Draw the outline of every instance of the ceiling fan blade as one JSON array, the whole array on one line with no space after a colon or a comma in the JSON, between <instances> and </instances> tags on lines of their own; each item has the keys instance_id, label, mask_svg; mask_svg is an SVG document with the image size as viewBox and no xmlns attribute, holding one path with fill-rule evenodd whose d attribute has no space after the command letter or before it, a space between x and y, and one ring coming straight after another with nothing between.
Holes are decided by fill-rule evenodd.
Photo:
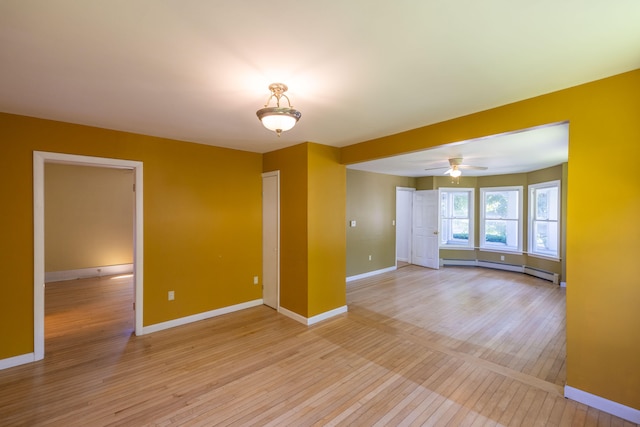
<instances>
[{"instance_id":1,"label":"ceiling fan blade","mask_svg":"<svg viewBox=\"0 0 640 427\"><path fill-rule=\"evenodd\" d=\"M446 175L451 174L451 173L453 170L453 168L450 168L442 174Z\"/></svg>"},{"instance_id":2,"label":"ceiling fan blade","mask_svg":"<svg viewBox=\"0 0 640 427\"><path fill-rule=\"evenodd\" d=\"M442 167L437 167L427 168L423 169L426 171L433 170L437 170L446 168L449 166L440 166Z\"/></svg>"},{"instance_id":3,"label":"ceiling fan blade","mask_svg":"<svg viewBox=\"0 0 640 427\"><path fill-rule=\"evenodd\" d=\"M459 169L476 170L487 170L488 168L483 166L479 166L463 165L459 165L458 167Z\"/></svg>"}]
</instances>

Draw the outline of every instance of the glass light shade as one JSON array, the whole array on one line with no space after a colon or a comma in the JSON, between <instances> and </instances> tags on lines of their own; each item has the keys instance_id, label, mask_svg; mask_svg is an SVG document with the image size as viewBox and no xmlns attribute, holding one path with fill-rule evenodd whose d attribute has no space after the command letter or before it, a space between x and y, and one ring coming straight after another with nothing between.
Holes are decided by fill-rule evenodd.
<instances>
[{"instance_id":1,"label":"glass light shade","mask_svg":"<svg viewBox=\"0 0 640 427\"><path fill-rule=\"evenodd\" d=\"M461 176L461 171L456 168L455 168L451 170L450 175L452 177L456 178L460 176Z\"/></svg>"},{"instance_id":2,"label":"glass light shade","mask_svg":"<svg viewBox=\"0 0 640 427\"><path fill-rule=\"evenodd\" d=\"M256 114L266 128L270 130L278 133L292 129L295 125L301 116L301 113L294 109L290 108L269 107L258 110Z\"/></svg>"}]
</instances>

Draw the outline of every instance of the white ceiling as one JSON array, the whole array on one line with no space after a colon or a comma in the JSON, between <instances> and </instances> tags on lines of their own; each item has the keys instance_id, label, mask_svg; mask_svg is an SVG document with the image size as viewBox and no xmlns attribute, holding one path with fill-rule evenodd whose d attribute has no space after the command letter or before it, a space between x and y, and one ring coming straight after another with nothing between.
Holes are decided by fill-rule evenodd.
<instances>
[{"instance_id":1,"label":"white ceiling","mask_svg":"<svg viewBox=\"0 0 640 427\"><path fill-rule=\"evenodd\" d=\"M568 161L568 138L569 126L567 122L520 131L466 141L460 141L431 149L398 156L361 163L347 166L351 169L402 176L418 177L442 175L449 167L448 158L462 158L465 165L486 167L486 170L465 169L461 171L463 176L482 176L529 172L561 164Z\"/></svg>"},{"instance_id":2,"label":"white ceiling","mask_svg":"<svg viewBox=\"0 0 640 427\"><path fill-rule=\"evenodd\" d=\"M264 153L308 140L339 147L427 125L623 72L640 68L640 1L636 0L410 0L376 1L369 0L279 1L238 0L1 0L0 5L0 111ZM297 126L279 138L262 127L254 114L268 98L268 85L273 82L286 82L293 106L303 113ZM475 160L492 161L476 151L463 154Z\"/></svg>"}]
</instances>

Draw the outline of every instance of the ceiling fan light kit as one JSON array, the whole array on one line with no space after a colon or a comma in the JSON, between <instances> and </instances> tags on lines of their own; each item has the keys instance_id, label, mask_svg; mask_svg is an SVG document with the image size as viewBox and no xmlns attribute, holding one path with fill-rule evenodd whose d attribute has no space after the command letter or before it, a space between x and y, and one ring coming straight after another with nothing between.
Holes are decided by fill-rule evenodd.
<instances>
[{"instance_id":1,"label":"ceiling fan light kit","mask_svg":"<svg viewBox=\"0 0 640 427\"><path fill-rule=\"evenodd\" d=\"M285 93L288 89L287 85L280 83L272 83L269 87L271 94L263 108L256 112L257 116L262 123L264 127L276 133L278 137L285 131L292 129L301 117L301 113L293 108L288 97ZM286 99L288 107L281 107L280 102L282 98ZM273 99L275 102L275 106L269 106Z\"/></svg>"},{"instance_id":2,"label":"ceiling fan light kit","mask_svg":"<svg viewBox=\"0 0 640 427\"><path fill-rule=\"evenodd\" d=\"M461 169L474 170L487 170L487 167L481 166L475 166L463 164L463 158L459 157L454 158L448 158L449 165L449 169L444 172L444 175L448 175L454 178L458 178L463 174ZM441 169L445 167L438 167L434 168L428 168L424 170L427 170Z\"/></svg>"}]
</instances>

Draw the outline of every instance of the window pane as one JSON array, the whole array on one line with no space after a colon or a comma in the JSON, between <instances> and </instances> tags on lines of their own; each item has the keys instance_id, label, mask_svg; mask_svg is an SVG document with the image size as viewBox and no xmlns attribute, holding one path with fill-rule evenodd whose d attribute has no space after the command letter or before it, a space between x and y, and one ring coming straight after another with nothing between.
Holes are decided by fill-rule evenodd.
<instances>
[{"instance_id":1,"label":"window pane","mask_svg":"<svg viewBox=\"0 0 640 427\"><path fill-rule=\"evenodd\" d=\"M489 243L504 244L506 245L507 240L506 235L506 221L500 220L489 220L485 222L485 242Z\"/></svg>"},{"instance_id":2,"label":"window pane","mask_svg":"<svg viewBox=\"0 0 640 427\"><path fill-rule=\"evenodd\" d=\"M508 211L508 199L506 196L506 192L485 192L485 218L506 218Z\"/></svg>"},{"instance_id":3,"label":"window pane","mask_svg":"<svg viewBox=\"0 0 640 427\"><path fill-rule=\"evenodd\" d=\"M540 222L536 221L534 224L534 252L552 256L557 256L558 250L558 222Z\"/></svg>"},{"instance_id":4,"label":"window pane","mask_svg":"<svg viewBox=\"0 0 640 427\"><path fill-rule=\"evenodd\" d=\"M487 220L485 223L485 233L484 237L486 246L503 246L512 249L518 249L518 221L508 220Z\"/></svg>"},{"instance_id":5,"label":"window pane","mask_svg":"<svg viewBox=\"0 0 640 427\"><path fill-rule=\"evenodd\" d=\"M441 217L451 217L448 213L448 199L449 193L447 192L442 192L441 195L440 208L441 206Z\"/></svg>"},{"instance_id":6,"label":"window pane","mask_svg":"<svg viewBox=\"0 0 640 427\"><path fill-rule=\"evenodd\" d=\"M469 238L469 219L453 219L452 222L452 237L454 240L461 241L460 243L467 243Z\"/></svg>"},{"instance_id":7,"label":"window pane","mask_svg":"<svg viewBox=\"0 0 640 427\"><path fill-rule=\"evenodd\" d=\"M461 193L455 194L454 192L453 198L454 196L453 211L453 216L458 218L463 217L468 217L469 197L468 193Z\"/></svg>"},{"instance_id":8,"label":"window pane","mask_svg":"<svg viewBox=\"0 0 640 427\"><path fill-rule=\"evenodd\" d=\"M496 191L494 192L485 192L485 218L490 219L501 219L505 218L510 219L518 219L519 215L519 191Z\"/></svg>"}]
</instances>

